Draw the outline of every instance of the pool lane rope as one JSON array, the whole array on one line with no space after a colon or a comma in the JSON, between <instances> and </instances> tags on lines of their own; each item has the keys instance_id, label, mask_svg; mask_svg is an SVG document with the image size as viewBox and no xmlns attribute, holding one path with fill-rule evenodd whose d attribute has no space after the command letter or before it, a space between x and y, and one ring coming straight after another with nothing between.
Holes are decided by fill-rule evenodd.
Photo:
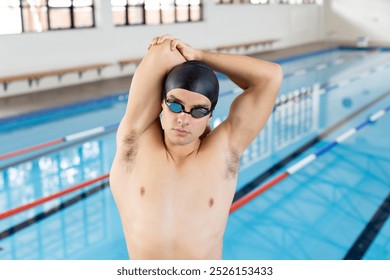
<instances>
[{"instance_id":1,"label":"pool lane rope","mask_svg":"<svg viewBox=\"0 0 390 280\"><path fill-rule=\"evenodd\" d=\"M367 118L364 122L353 128L348 130L336 138L336 139L320 149L316 152L305 157L287 169L287 171L279 175L268 182L262 185L258 188L244 196L232 204L229 213L232 213L256 197L291 175L297 172L333 148L355 134L369 124L375 122L382 117L388 112L390 111L390 105L384 109L378 111ZM0 220L4 219L40 205L44 203L60 197L91 185L98 182L107 180L109 177L109 173L108 173L84 182L45 197L36 200L26 204L6 211L0 214Z\"/></svg>"},{"instance_id":2,"label":"pool lane rope","mask_svg":"<svg viewBox=\"0 0 390 280\"><path fill-rule=\"evenodd\" d=\"M290 77L294 77L303 75L311 71L322 70L333 66L337 66L343 63L345 63L356 60L361 59L373 54L377 53L377 49L375 52L369 52L365 54L361 55L352 55L348 57L348 55L337 58L334 60L330 62L320 62L311 66L304 68L294 70L291 72L284 74L284 78Z\"/></svg>"},{"instance_id":3,"label":"pool lane rope","mask_svg":"<svg viewBox=\"0 0 390 280\"><path fill-rule=\"evenodd\" d=\"M232 213L256 197L277 184L278 183L297 172L306 166L314 161L319 157L329 151L334 147L341 143L352 136L365 127L369 124L375 122L382 117L388 112L390 111L390 105L384 109L380 110L375 113L371 115L363 122L355 127L350 129L346 131L340 135L333 141L329 143L315 152L307 156L300 160L290 167L284 172L279 175L268 182L262 185L253 191L249 193L233 203L230 209L230 213Z\"/></svg>"},{"instance_id":4,"label":"pool lane rope","mask_svg":"<svg viewBox=\"0 0 390 280\"><path fill-rule=\"evenodd\" d=\"M91 185L95 183L103 181L108 179L109 175L108 173L103 175L102 175L90 180L81 183L66 189L41 198L28 203L23 205L6 211L2 213L0 213L0 220L4 219L22 212L40 205L47 202L68 194L73 192Z\"/></svg>"},{"instance_id":5,"label":"pool lane rope","mask_svg":"<svg viewBox=\"0 0 390 280\"><path fill-rule=\"evenodd\" d=\"M119 123L114 123L116 124L111 124L106 126L102 126L87 130L72 134L68 135L64 137L52 140L36 145L28 147L18 150L1 155L0 156L0 160L4 160L10 158L25 154L26 153L35 151L52 146L59 144L78 140L93 136L98 135L112 131L117 129Z\"/></svg>"}]
</instances>

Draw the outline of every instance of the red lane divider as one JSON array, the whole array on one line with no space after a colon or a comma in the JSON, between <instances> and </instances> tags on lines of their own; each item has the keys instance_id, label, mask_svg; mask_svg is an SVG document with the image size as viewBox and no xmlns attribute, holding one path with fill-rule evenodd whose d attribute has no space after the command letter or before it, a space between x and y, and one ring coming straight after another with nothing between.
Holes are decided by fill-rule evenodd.
<instances>
[{"instance_id":1,"label":"red lane divider","mask_svg":"<svg viewBox=\"0 0 390 280\"><path fill-rule=\"evenodd\" d=\"M285 172L276 177L270 181L244 196L232 204L231 208L230 209L230 214L232 213L255 198L262 193L263 193L290 175L286 172Z\"/></svg>"},{"instance_id":2,"label":"red lane divider","mask_svg":"<svg viewBox=\"0 0 390 280\"><path fill-rule=\"evenodd\" d=\"M0 213L0 220L6 218L24 211L37 206L44 203L59 197L75 191L79 189L83 188L92 184L103 180L109 178L109 173L102 175L93 179L86 181L82 183L61 191L45 197L36 200L21 206L14 208L2 213Z\"/></svg>"},{"instance_id":3,"label":"red lane divider","mask_svg":"<svg viewBox=\"0 0 390 280\"><path fill-rule=\"evenodd\" d=\"M12 157L17 156L22 154L40 149L47 147L64 142L66 140L62 138L63 139L58 139L50 141L40 144L33 146L32 146L15 151L11 152L6 154L0 155L0 160L3 160Z\"/></svg>"}]
</instances>

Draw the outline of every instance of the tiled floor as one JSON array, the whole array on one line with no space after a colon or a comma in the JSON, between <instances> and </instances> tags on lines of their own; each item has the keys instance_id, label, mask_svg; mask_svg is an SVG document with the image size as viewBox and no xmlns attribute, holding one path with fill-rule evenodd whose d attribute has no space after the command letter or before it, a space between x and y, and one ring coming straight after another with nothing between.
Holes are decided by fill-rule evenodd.
<instances>
[{"instance_id":1,"label":"tiled floor","mask_svg":"<svg viewBox=\"0 0 390 280\"><path fill-rule=\"evenodd\" d=\"M99 97L109 95L120 92L127 92L131 82L131 76L108 80L104 80L91 83L82 84L74 86L64 87L56 89L4 98L0 98L0 118L4 118L18 115L50 107L63 105L75 102ZM300 54L310 51L318 50L331 47L330 45L322 42L318 42L272 51L257 54L256 57L267 60L271 60Z\"/></svg>"}]
</instances>

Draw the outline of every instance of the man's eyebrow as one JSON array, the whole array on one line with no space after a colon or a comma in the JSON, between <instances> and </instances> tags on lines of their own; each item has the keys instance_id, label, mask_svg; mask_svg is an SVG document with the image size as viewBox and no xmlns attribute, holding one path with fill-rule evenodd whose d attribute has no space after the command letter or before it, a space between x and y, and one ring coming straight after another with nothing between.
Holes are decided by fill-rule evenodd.
<instances>
[{"instance_id":1,"label":"man's eyebrow","mask_svg":"<svg viewBox=\"0 0 390 280\"><path fill-rule=\"evenodd\" d=\"M195 105L191 108L204 108L208 109L209 105L205 104L198 104L196 105Z\"/></svg>"},{"instance_id":2,"label":"man's eyebrow","mask_svg":"<svg viewBox=\"0 0 390 280\"><path fill-rule=\"evenodd\" d=\"M186 104L183 101L176 97L172 94L173 95L169 95L171 96L167 98L171 99L175 99L174 100L179 102L183 104L184 105ZM198 104L193 106L192 107L192 108L196 108L200 107L204 108L208 108L209 105L205 104Z\"/></svg>"},{"instance_id":3,"label":"man's eyebrow","mask_svg":"<svg viewBox=\"0 0 390 280\"><path fill-rule=\"evenodd\" d=\"M170 95L169 99L174 99L174 100L179 102L183 104L184 106L184 102L178 98L176 97L172 94L173 95Z\"/></svg>"}]
</instances>

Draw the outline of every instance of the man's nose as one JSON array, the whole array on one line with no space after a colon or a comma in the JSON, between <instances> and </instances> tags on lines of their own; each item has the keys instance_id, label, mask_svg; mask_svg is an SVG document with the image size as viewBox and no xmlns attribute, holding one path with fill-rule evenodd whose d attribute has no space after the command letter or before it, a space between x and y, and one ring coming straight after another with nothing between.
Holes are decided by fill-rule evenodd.
<instances>
[{"instance_id":1,"label":"man's nose","mask_svg":"<svg viewBox=\"0 0 390 280\"><path fill-rule=\"evenodd\" d=\"M184 112L179 113L178 118L178 122L181 124L189 125L187 124L189 124L189 120L191 116L190 114L183 111Z\"/></svg>"}]
</instances>

